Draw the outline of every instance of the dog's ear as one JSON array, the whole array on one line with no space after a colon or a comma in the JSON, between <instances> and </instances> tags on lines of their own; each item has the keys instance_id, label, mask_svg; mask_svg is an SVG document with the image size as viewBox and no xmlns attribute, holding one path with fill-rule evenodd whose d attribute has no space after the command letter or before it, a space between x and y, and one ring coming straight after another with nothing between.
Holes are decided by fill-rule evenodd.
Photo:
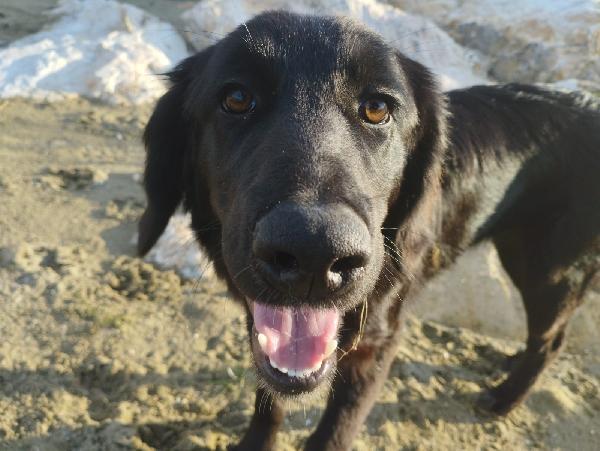
<instances>
[{"instance_id":1,"label":"dog's ear","mask_svg":"<svg viewBox=\"0 0 600 451\"><path fill-rule=\"evenodd\" d=\"M440 91L436 80L429 70L419 63L399 53L397 57L406 76L418 111L418 123L414 131L406 164L403 171L400 185L384 225L389 230L399 230L394 240L402 250L405 267L410 272L415 272L424 252L429 249L440 223L441 180L444 156L447 148L447 119L448 113L445 96Z\"/></svg>"},{"instance_id":2,"label":"dog's ear","mask_svg":"<svg viewBox=\"0 0 600 451\"><path fill-rule=\"evenodd\" d=\"M184 159L190 136L190 123L184 112L185 97L192 79L198 76L208 59L211 48L183 60L168 76L172 87L159 100L146 127L143 138L146 149L146 160L144 176L144 187L147 198L147 206L139 222L137 251L140 256L145 255L156 242L166 227L170 218L182 201L184 194L183 173Z\"/></svg>"}]
</instances>

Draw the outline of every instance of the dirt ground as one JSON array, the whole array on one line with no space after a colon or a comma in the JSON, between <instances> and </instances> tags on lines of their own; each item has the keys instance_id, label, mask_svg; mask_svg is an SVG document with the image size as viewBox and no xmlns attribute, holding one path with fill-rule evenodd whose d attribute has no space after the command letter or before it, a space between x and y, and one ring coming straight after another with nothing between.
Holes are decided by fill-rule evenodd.
<instances>
[{"instance_id":1,"label":"dirt ground","mask_svg":"<svg viewBox=\"0 0 600 451\"><path fill-rule=\"evenodd\" d=\"M0 101L0 450L221 450L238 439L246 428L253 409L255 382L242 312L229 298L222 284L211 278L189 281L134 258L133 235L145 201L139 182L144 155L139 139L151 107L111 107L81 99L50 104L16 99ZM502 420L487 416L474 408L474 399L482 388L503 377L501 366L504 355L518 350L518 344L414 319L407 324L403 342L389 378L355 445L355 450L538 449L598 450L600 439L600 356L596 353L565 353L547 370L526 403ZM0 45L40 29L49 19L41 14L55 4L57 0L4 0L0 9ZM319 419L320 404L292 406L276 449L297 450ZM177 24L181 10L194 2L161 0L129 1Z\"/></svg>"},{"instance_id":2,"label":"dirt ground","mask_svg":"<svg viewBox=\"0 0 600 451\"><path fill-rule=\"evenodd\" d=\"M172 271L163 271L133 257L136 221L144 205L139 176L143 161L140 134L151 107L109 107L81 99L49 104L15 99L0 104L0 449L78 450L149 449L201 450L223 449L242 435L253 409L254 379L242 312L229 298L222 285L211 278L187 282ZM474 409L472 402L481 388L503 376L500 367L504 354L517 350L518 344L477 335L471 332L413 320L407 325L404 340L390 377L356 443L356 450L511 449L560 449L597 450L600 437L600 355L564 353L545 374L525 405L503 419L490 418ZM320 405L292 406L277 449L296 450L318 420Z\"/></svg>"}]
</instances>

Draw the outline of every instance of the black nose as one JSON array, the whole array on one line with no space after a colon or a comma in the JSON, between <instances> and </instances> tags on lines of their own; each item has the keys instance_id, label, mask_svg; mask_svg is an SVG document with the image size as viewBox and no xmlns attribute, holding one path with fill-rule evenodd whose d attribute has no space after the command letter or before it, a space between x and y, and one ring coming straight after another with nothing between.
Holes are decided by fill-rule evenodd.
<instances>
[{"instance_id":1,"label":"black nose","mask_svg":"<svg viewBox=\"0 0 600 451\"><path fill-rule=\"evenodd\" d=\"M312 298L320 298L343 288L361 277L369 260L371 245L370 235L366 224L349 208L341 204L331 204L308 207L290 203L284 203L273 209L257 223L253 244L253 250L260 272L271 285L285 294L303 299Z\"/></svg>"}]
</instances>

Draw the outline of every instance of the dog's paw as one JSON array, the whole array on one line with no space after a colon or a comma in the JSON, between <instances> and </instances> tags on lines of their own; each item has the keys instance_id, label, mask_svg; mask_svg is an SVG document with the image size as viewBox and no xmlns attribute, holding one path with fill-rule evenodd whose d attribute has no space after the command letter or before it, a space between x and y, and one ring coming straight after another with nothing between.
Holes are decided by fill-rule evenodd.
<instances>
[{"instance_id":1,"label":"dog's paw","mask_svg":"<svg viewBox=\"0 0 600 451\"><path fill-rule=\"evenodd\" d=\"M275 450L271 440L267 442L259 440L253 440L245 436L240 442L233 444L234 443L227 445L227 451L270 451Z\"/></svg>"},{"instance_id":2,"label":"dog's paw","mask_svg":"<svg viewBox=\"0 0 600 451\"><path fill-rule=\"evenodd\" d=\"M481 392L476 401L476 407L481 411L487 414L502 416L507 415L518 403L505 396L503 397L497 388L490 388L492 389L487 389Z\"/></svg>"}]
</instances>

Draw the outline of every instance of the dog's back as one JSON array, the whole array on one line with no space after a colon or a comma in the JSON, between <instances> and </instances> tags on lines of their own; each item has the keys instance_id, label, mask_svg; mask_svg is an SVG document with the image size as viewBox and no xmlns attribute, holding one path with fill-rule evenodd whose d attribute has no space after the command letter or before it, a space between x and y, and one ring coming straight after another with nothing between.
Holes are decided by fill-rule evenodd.
<instances>
[{"instance_id":1,"label":"dog's back","mask_svg":"<svg viewBox=\"0 0 600 451\"><path fill-rule=\"evenodd\" d=\"M543 224L542 230L560 226L562 235L561 242L577 240L590 242L600 230L600 121L600 102L581 93L550 91L527 85L510 84L502 86L480 86L449 93L450 123L450 143L446 158L445 187L444 243L461 248L496 236L509 229Z\"/></svg>"},{"instance_id":2,"label":"dog's back","mask_svg":"<svg viewBox=\"0 0 600 451\"><path fill-rule=\"evenodd\" d=\"M446 157L441 233L437 246L442 256L440 267L449 264L465 247L488 239L494 241L503 265L522 295L528 318L529 339L522 359L506 381L485 397L486 406L500 413L506 412L523 397L526 391L561 346L567 321L581 301L584 293L600 269L600 103L583 94L551 91L532 86L512 84L498 87L481 86L449 93L450 123L450 144Z\"/></svg>"}]
</instances>

